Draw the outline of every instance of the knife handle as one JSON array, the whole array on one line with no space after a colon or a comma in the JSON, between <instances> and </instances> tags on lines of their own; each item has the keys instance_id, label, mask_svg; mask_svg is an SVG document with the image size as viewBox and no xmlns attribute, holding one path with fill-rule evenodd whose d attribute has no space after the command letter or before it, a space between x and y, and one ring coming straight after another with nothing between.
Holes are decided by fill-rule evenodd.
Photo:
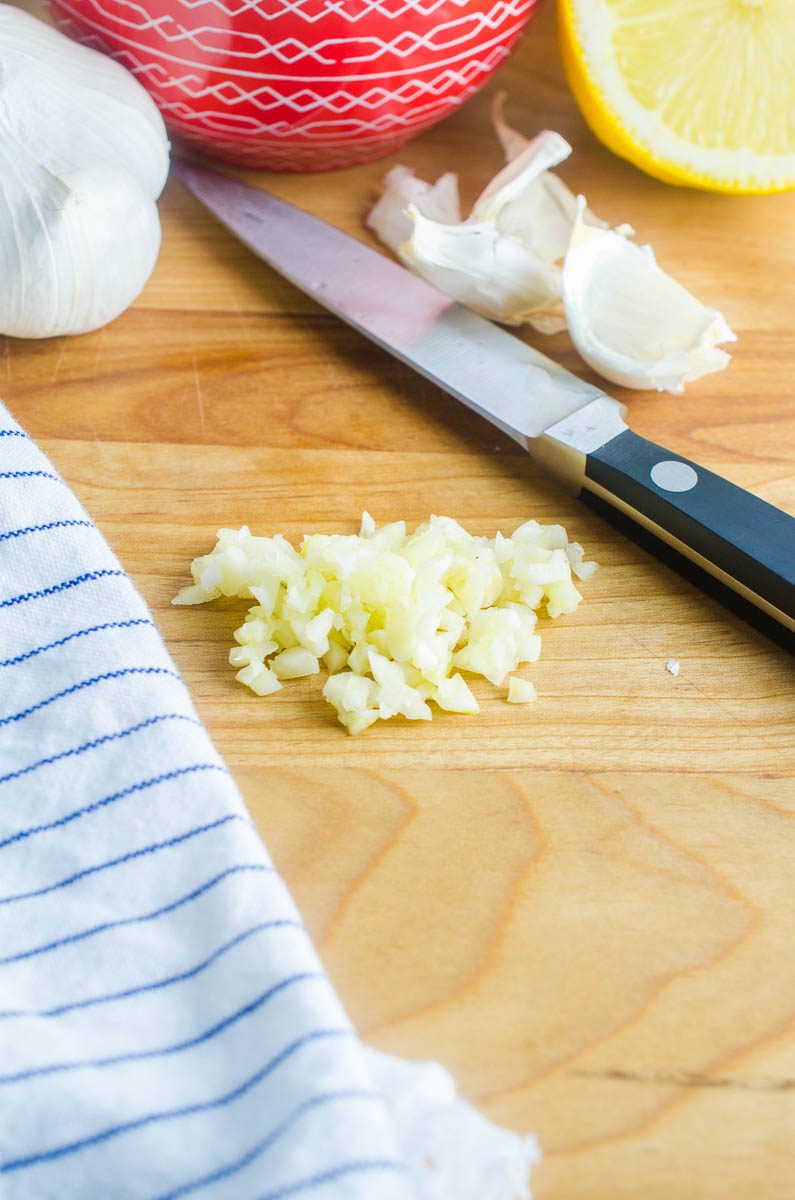
<instances>
[{"instance_id":1,"label":"knife handle","mask_svg":"<svg viewBox=\"0 0 795 1200\"><path fill-rule=\"evenodd\" d=\"M795 631L795 519L717 475L625 429L587 453L581 498L604 514L609 507L623 516L622 527L627 528L626 518L745 601L778 624L783 636L775 638L791 648ZM769 633L768 621L761 626Z\"/></svg>"}]
</instances>

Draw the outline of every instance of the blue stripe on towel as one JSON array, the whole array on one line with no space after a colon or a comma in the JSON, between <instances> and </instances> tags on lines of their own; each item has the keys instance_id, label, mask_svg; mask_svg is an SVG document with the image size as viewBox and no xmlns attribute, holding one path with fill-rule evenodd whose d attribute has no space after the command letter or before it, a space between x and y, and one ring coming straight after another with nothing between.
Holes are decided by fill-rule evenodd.
<instances>
[{"instance_id":1,"label":"blue stripe on towel","mask_svg":"<svg viewBox=\"0 0 795 1200\"><path fill-rule=\"evenodd\" d=\"M323 1185L340 1181L355 1174L363 1174L382 1173L386 1171L405 1172L405 1167L395 1159L367 1159L359 1161L344 1163L338 1166L260 1195L256 1200L284 1200L315 1189Z\"/></svg>"},{"instance_id":2,"label":"blue stripe on towel","mask_svg":"<svg viewBox=\"0 0 795 1200\"><path fill-rule=\"evenodd\" d=\"M161 991L174 985L191 980L204 972L226 954L249 939L260 933L285 929L305 933L303 925L297 920L285 918L263 922L243 931L219 947L205 959L188 969L168 977L144 983L128 989L84 998L47 1009L12 1010L0 1011L0 1020L17 1019L38 1019L55 1018L77 1011L105 1004L118 1002L149 993Z\"/></svg>"},{"instance_id":3,"label":"blue stripe on towel","mask_svg":"<svg viewBox=\"0 0 795 1200\"><path fill-rule=\"evenodd\" d=\"M227 814L214 821L195 827L171 838L159 841L137 849L131 850L120 856L101 863L85 867L69 876L54 883L35 889L0 897L0 906L5 906L45 896L68 887L84 879L129 863L135 860L182 844L189 840L227 825L231 822L240 822L253 829L248 819L238 814Z\"/></svg>"},{"instance_id":4,"label":"blue stripe on towel","mask_svg":"<svg viewBox=\"0 0 795 1200\"><path fill-rule=\"evenodd\" d=\"M325 980L322 972L310 972L286 977L267 989L244 1006L228 1015L208 1029L185 1040L166 1046L114 1055L101 1058L46 1064L24 1071L0 1076L0 1085L17 1083L31 1078L84 1069L92 1070L177 1054L196 1047L214 1039L237 1022L259 1011L272 999L298 984L310 981Z\"/></svg>"},{"instance_id":5,"label":"blue stripe on towel","mask_svg":"<svg viewBox=\"0 0 795 1200\"><path fill-rule=\"evenodd\" d=\"M244 863L231 866L190 892L157 909L92 926L47 943L27 948L4 957L0 957L0 966L12 964L43 955L109 931L149 922L170 914L198 899L228 879L244 873L269 873L274 869L265 863Z\"/></svg>"},{"instance_id":6,"label":"blue stripe on towel","mask_svg":"<svg viewBox=\"0 0 795 1200\"><path fill-rule=\"evenodd\" d=\"M242 1156L211 1173L194 1179L169 1192L160 1195L154 1200L179 1200L193 1192L229 1178L243 1170L263 1155L282 1138L291 1131L302 1118L308 1114L331 1105L347 1101L377 1101L377 1093L367 1089L344 1089L317 1094L298 1105L274 1128L247 1150Z\"/></svg>"},{"instance_id":7,"label":"blue stripe on towel","mask_svg":"<svg viewBox=\"0 0 795 1200\"><path fill-rule=\"evenodd\" d=\"M100 683L135 675L154 675L169 676L174 679L179 679L177 673L169 668L149 665L145 666L127 667L111 671L77 682L58 692L17 713L0 718L0 727L22 720L51 704L83 689L93 687Z\"/></svg>"},{"instance_id":8,"label":"blue stripe on towel","mask_svg":"<svg viewBox=\"0 0 795 1200\"><path fill-rule=\"evenodd\" d=\"M96 528L91 520L75 519L64 519L13 529L0 534L0 542L25 537L32 534L67 528L79 527L92 529Z\"/></svg>"},{"instance_id":9,"label":"blue stripe on towel","mask_svg":"<svg viewBox=\"0 0 795 1200\"><path fill-rule=\"evenodd\" d=\"M194 763L137 782L80 808L72 810L49 822L26 827L0 841L0 850L7 846L66 825L87 815L155 786L205 771L226 773L226 768L218 763Z\"/></svg>"},{"instance_id":10,"label":"blue stripe on towel","mask_svg":"<svg viewBox=\"0 0 795 1200\"><path fill-rule=\"evenodd\" d=\"M14 606L20 604L27 603L33 600L49 597L90 582L107 577L120 577L124 575L123 571L115 569L94 569L72 578L49 585L37 590L16 595L0 601L0 609Z\"/></svg>"},{"instance_id":11,"label":"blue stripe on towel","mask_svg":"<svg viewBox=\"0 0 795 1200\"><path fill-rule=\"evenodd\" d=\"M12 1172L39 1163L65 1157L134 1130L157 1123L172 1121L228 1106L240 1099L259 1083L266 1079L293 1056L309 1045L325 1039L353 1037L352 1030L344 1028L315 1029L294 1040L284 1047L263 1066L232 1089L211 1099L169 1109L153 1110L133 1120L105 1128L85 1138L38 1151L30 1155L0 1162L0 1174Z\"/></svg>"},{"instance_id":12,"label":"blue stripe on towel","mask_svg":"<svg viewBox=\"0 0 795 1200\"><path fill-rule=\"evenodd\" d=\"M76 757L114 742L119 741L156 725L171 721L183 721L195 726L200 726L200 722L195 718L186 714L174 713L154 714L125 729L99 736L81 744L41 759L0 777L0 784L15 780L42 768L54 764L67 758Z\"/></svg>"},{"instance_id":13,"label":"blue stripe on towel","mask_svg":"<svg viewBox=\"0 0 795 1200\"><path fill-rule=\"evenodd\" d=\"M125 620L111 621L74 631L52 642L37 647L14 657L0 661L0 667L8 667L17 665L48 651L63 646L76 639L90 635L94 633L114 629L127 629L139 626L147 626L154 629L154 622L147 618L133 618Z\"/></svg>"},{"instance_id":14,"label":"blue stripe on towel","mask_svg":"<svg viewBox=\"0 0 795 1200\"><path fill-rule=\"evenodd\" d=\"M0 479L42 478L55 481L68 487L62 478L53 472L44 470L17 470L11 471L0 472Z\"/></svg>"}]
</instances>

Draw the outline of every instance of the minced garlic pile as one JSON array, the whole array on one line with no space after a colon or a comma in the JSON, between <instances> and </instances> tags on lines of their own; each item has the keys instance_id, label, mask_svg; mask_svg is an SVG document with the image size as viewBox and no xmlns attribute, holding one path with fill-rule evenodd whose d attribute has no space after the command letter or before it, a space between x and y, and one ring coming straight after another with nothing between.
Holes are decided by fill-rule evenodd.
<instances>
[{"instance_id":1,"label":"minced garlic pile","mask_svg":"<svg viewBox=\"0 0 795 1200\"><path fill-rule=\"evenodd\" d=\"M449 712L473 713L480 707L460 671L483 676L498 686L518 665L538 660L541 640L535 632L537 610L544 607L551 618L572 612L582 599L571 577L586 580L596 569L561 526L526 521L508 539L498 532L493 539L472 535L450 517L433 516L409 536L403 520L379 528L365 511L359 535L313 534L305 536L298 551L282 536L256 537L246 528L220 530L214 550L192 562L193 585L181 590L174 604L198 604L224 596L256 600L238 631L229 658L238 680L263 697L280 689L284 680L320 673L321 661L329 676L322 691L350 733L359 733L378 720L400 715L412 720L431 720L430 702ZM512 677L506 699L516 704L536 699L532 683Z\"/></svg>"}]
</instances>

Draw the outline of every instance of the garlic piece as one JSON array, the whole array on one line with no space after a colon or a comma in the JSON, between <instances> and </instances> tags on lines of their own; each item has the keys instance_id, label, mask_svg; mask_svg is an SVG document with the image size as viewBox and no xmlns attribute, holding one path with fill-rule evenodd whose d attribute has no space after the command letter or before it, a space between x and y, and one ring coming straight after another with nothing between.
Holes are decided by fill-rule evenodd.
<instances>
[{"instance_id":1,"label":"garlic piece","mask_svg":"<svg viewBox=\"0 0 795 1200\"><path fill-rule=\"evenodd\" d=\"M533 702L537 699L537 693L535 687L531 681L523 679L517 676L511 676L509 679L508 692L506 698L509 703L518 704Z\"/></svg>"},{"instance_id":2,"label":"garlic piece","mask_svg":"<svg viewBox=\"0 0 795 1200\"><path fill-rule=\"evenodd\" d=\"M717 345L737 339L720 313L705 306L676 281L660 269L649 246L640 247L614 232L589 226L583 219L584 200L579 198L580 209L563 269L563 298L570 336L581 357L604 378L627 387L681 393L686 383L726 367L731 357Z\"/></svg>"},{"instance_id":3,"label":"garlic piece","mask_svg":"<svg viewBox=\"0 0 795 1200\"><path fill-rule=\"evenodd\" d=\"M383 193L366 218L366 223L377 235L381 241L395 252L411 235L411 222L405 212L411 203L425 216L443 224L457 224L462 218L459 196L457 175L451 172L445 174L432 184L417 178L412 170L398 164L389 171L384 180Z\"/></svg>"},{"instance_id":4,"label":"garlic piece","mask_svg":"<svg viewBox=\"0 0 795 1200\"><path fill-rule=\"evenodd\" d=\"M129 72L109 57L74 42L22 10L0 4L0 152L4 165L0 212L0 332L19 337L41 337L85 332L103 325L121 313L141 291L155 263L160 243L160 228L155 201L168 177L168 144L162 118L150 97Z\"/></svg>"}]
</instances>

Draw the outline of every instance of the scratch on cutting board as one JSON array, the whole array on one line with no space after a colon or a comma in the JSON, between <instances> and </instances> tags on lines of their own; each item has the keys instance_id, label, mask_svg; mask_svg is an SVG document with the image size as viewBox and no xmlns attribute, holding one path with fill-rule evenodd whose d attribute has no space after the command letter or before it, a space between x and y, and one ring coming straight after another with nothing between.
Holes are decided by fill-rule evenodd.
<instances>
[{"instance_id":1,"label":"scratch on cutting board","mask_svg":"<svg viewBox=\"0 0 795 1200\"><path fill-rule=\"evenodd\" d=\"M628 1070L613 1069L602 1071L578 1071L573 1073L582 1078L662 1086L714 1089L722 1088L764 1092L774 1092L795 1090L795 1078L773 1079L747 1079L731 1077L712 1077L696 1072L652 1073L633 1072Z\"/></svg>"},{"instance_id":2,"label":"scratch on cutting board","mask_svg":"<svg viewBox=\"0 0 795 1200\"><path fill-rule=\"evenodd\" d=\"M204 433L205 427L203 398L200 383L199 372L195 352L191 351L192 364L200 428Z\"/></svg>"},{"instance_id":3,"label":"scratch on cutting board","mask_svg":"<svg viewBox=\"0 0 795 1200\"><path fill-rule=\"evenodd\" d=\"M100 364L105 354L107 338L107 327L105 326L96 331L94 335L95 339L93 365L92 369L94 374L99 374Z\"/></svg>"},{"instance_id":4,"label":"scratch on cutting board","mask_svg":"<svg viewBox=\"0 0 795 1200\"><path fill-rule=\"evenodd\" d=\"M251 343L253 338L248 319L248 315L240 305L235 297L234 302L234 310L239 325L246 342Z\"/></svg>"},{"instance_id":5,"label":"scratch on cutting board","mask_svg":"<svg viewBox=\"0 0 795 1200\"><path fill-rule=\"evenodd\" d=\"M67 337L60 338L60 348L51 379L51 383L55 383L57 379L65 352L67 343Z\"/></svg>"}]
</instances>

